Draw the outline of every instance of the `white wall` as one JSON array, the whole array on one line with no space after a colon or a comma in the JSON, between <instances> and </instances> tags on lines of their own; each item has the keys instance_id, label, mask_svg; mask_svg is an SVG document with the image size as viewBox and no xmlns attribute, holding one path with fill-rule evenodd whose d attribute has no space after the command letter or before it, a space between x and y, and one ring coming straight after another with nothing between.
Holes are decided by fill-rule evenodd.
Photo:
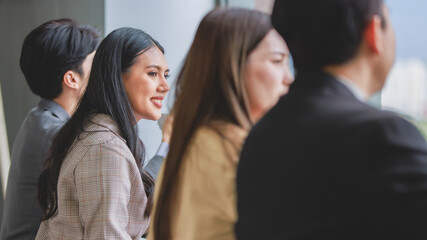
<instances>
[{"instance_id":1,"label":"white wall","mask_svg":"<svg viewBox=\"0 0 427 240\"><path fill-rule=\"evenodd\" d=\"M165 56L171 71L170 86L174 81L180 69L180 65L190 46L199 23L204 15L214 7L214 0L158 0L154 1L134 0L105 0L105 32L106 34L120 27L132 27L139 28L145 31L158 41L165 49ZM161 130L156 122L143 120L139 123L140 131L140 135L146 147L147 153L150 158L154 155L161 140ZM172 104L173 96L168 94L171 97L167 97L162 112L168 113ZM171 89L171 92L175 90Z\"/></svg>"}]
</instances>

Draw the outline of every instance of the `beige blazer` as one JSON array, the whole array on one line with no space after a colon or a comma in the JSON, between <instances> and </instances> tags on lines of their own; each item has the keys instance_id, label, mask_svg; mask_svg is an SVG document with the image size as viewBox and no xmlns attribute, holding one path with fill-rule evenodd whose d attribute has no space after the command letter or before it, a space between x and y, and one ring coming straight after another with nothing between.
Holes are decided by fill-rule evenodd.
<instances>
[{"instance_id":1,"label":"beige blazer","mask_svg":"<svg viewBox=\"0 0 427 240\"><path fill-rule=\"evenodd\" d=\"M171 206L171 228L172 236L171 240L231 240L235 239L234 232L234 225L237 220L235 179L241 146L247 134L245 130L235 125L222 122L215 122L212 127L202 127L198 129L191 141L185 154L180 169L177 180L173 187L177 189L177 194ZM163 167L160 171L156 186L160 186L163 179ZM155 200L157 197L159 188L155 188ZM154 240L153 236L149 234L148 239ZM154 203L156 208L157 202Z\"/></svg>"},{"instance_id":2,"label":"beige blazer","mask_svg":"<svg viewBox=\"0 0 427 240\"><path fill-rule=\"evenodd\" d=\"M60 171L58 183L58 211L56 215L48 220L41 223L36 239L139 239L146 231L150 220L143 217L147 200L140 174L132 154L126 144L125 140L120 136L120 132L116 123L110 116L103 114L95 114L90 122L84 127L85 131L75 143L64 161Z\"/></svg>"}]
</instances>

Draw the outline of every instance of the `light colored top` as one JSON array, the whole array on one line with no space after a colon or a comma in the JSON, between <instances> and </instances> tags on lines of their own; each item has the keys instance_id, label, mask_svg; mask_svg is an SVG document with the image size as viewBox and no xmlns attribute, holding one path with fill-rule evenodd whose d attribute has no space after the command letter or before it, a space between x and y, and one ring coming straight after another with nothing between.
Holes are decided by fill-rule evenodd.
<instances>
[{"instance_id":1,"label":"light colored top","mask_svg":"<svg viewBox=\"0 0 427 240\"><path fill-rule=\"evenodd\" d=\"M110 116L103 114L96 114L84 128L85 132L81 134L62 164L58 182L58 211L55 216L41 223L36 239L139 239L147 229L149 222L144 216L147 199L141 177L133 156L124 139L120 136L120 132L116 123Z\"/></svg>"},{"instance_id":2,"label":"light colored top","mask_svg":"<svg viewBox=\"0 0 427 240\"><path fill-rule=\"evenodd\" d=\"M172 240L230 240L235 239L234 232L234 225L237 220L235 179L241 146L247 134L245 130L235 125L222 122L216 122L210 127L202 127L197 130L189 145L181 165L177 180L174 186L177 194L172 203L171 224ZM163 167L159 174L157 186L161 185L163 173ZM155 199L157 199L158 189L156 187ZM148 239L153 240L152 234L149 234Z\"/></svg>"},{"instance_id":3,"label":"light colored top","mask_svg":"<svg viewBox=\"0 0 427 240\"><path fill-rule=\"evenodd\" d=\"M164 158L166 157L169 150L169 143L165 142L162 142L159 147L156 153L156 155L157 155Z\"/></svg>"},{"instance_id":4,"label":"light colored top","mask_svg":"<svg viewBox=\"0 0 427 240\"><path fill-rule=\"evenodd\" d=\"M339 75L340 76L336 76L336 77L338 80L340 82L345 86L348 88L355 98L362 102L365 102L367 98L367 96L365 92L355 83L349 79L343 76Z\"/></svg>"},{"instance_id":5,"label":"light colored top","mask_svg":"<svg viewBox=\"0 0 427 240\"><path fill-rule=\"evenodd\" d=\"M155 156L150 160L146 163L145 162L144 168L148 174L150 174L153 178L155 180L157 179L158 171L159 173L160 167L161 167L165 157L166 157L169 150L169 144L166 142L162 142L160 145L158 150Z\"/></svg>"},{"instance_id":6,"label":"light colored top","mask_svg":"<svg viewBox=\"0 0 427 240\"><path fill-rule=\"evenodd\" d=\"M70 117L66 111L60 105L53 101L45 99L42 99L37 106L30 111L21 125L14 142L12 151L7 188L3 210L3 218L0 239L4 240L15 239L34 239L40 226L40 221L42 214L41 208L38 206L36 197L37 193L36 189L39 176L42 170L42 165L45 159L52 140L54 136L57 132Z\"/></svg>"}]
</instances>

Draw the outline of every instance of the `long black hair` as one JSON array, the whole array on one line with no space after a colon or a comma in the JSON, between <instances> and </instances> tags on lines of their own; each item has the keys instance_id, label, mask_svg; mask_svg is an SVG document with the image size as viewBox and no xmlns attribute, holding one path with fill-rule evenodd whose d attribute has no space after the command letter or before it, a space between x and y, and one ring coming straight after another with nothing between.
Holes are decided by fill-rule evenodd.
<instances>
[{"instance_id":1,"label":"long black hair","mask_svg":"<svg viewBox=\"0 0 427 240\"><path fill-rule=\"evenodd\" d=\"M152 47L157 47L164 53L163 47L149 35L141 30L132 28L120 28L110 33L101 43L95 55L87 88L81 100L77 109L71 118L58 133L54 139L47 159L44 164L44 169L39 178L38 183L38 200L43 212L42 220L44 221L54 216L58 210L57 195L57 186L60 169L65 158L72 148L74 142L84 130L83 127L89 119L88 116L93 113L102 113L111 116L116 122L120 130L140 169L141 175L148 201L144 216L148 217L152 208L152 200L154 185L153 178L142 169L145 153L143 145L137 134L136 123L131 106L124 89L122 74L128 71L136 61L136 57Z\"/></svg>"}]
</instances>

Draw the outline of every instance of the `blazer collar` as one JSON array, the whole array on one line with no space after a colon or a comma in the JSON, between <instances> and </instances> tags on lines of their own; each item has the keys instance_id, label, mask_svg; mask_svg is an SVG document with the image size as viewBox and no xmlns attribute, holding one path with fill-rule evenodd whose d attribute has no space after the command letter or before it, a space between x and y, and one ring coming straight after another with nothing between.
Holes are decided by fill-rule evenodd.
<instances>
[{"instance_id":1,"label":"blazer collar","mask_svg":"<svg viewBox=\"0 0 427 240\"><path fill-rule=\"evenodd\" d=\"M89 116L90 119L89 122L84 128L84 131L89 132L95 132L110 131L112 132L124 141L126 142L124 138L123 139L122 134L117 123L110 115L99 113L95 113Z\"/></svg>"},{"instance_id":2,"label":"blazer collar","mask_svg":"<svg viewBox=\"0 0 427 240\"><path fill-rule=\"evenodd\" d=\"M297 73L295 81L290 87L289 94L292 94L292 92L307 91L320 92L326 95L329 95L347 97L357 99L348 87L341 82L334 76L322 71L317 71L313 70L311 71L302 71Z\"/></svg>"},{"instance_id":3,"label":"blazer collar","mask_svg":"<svg viewBox=\"0 0 427 240\"><path fill-rule=\"evenodd\" d=\"M49 111L53 113L53 115L63 121L66 121L70 119L70 117L63 107L61 106L57 103L55 101L42 98L38 105L41 108Z\"/></svg>"}]
</instances>

